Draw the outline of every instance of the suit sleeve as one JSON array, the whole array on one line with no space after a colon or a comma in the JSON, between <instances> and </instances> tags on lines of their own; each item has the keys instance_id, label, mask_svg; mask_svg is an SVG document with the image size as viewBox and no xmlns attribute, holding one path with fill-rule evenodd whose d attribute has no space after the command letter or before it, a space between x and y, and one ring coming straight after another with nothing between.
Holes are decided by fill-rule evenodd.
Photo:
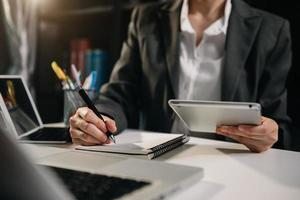
<instances>
[{"instance_id":1,"label":"suit sleeve","mask_svg":"<svg viewBox=\"0 0 300 200\"><path fill-rule=\"evenodd\" d=\"M138 9L136 8L133 12L131 18L128 29L128 36L123 45L120 58L115 65L111 75L109 83L105 84L101 89L101 94L97 102L97 106L101 113L109 116L115 120L117 125L118 132L120 132L126 128L138 128L139 105L140 103L139 86L141 82L141 63L137 33Z\"/></svg>"},{"instance_id":2,"label":"suit sleeve","mask_svg":"<svg viewBox=\"0 0 300 200\"><path fill-rule=\"evenodd\" d=\"M276 42L272 52L268 55L267 60L267 64L260 82L261 82L260 92L261 96L260 98L260 102L262 106L262 114L268 117L274 119L278 123L279 127L279 137L278 142L273 146L276 148L289 148L290 140L290 119L287 114L287 96L286 81L291 64L291 58L292 54L291 47L291 40L289 27L289 23L286 21L284 21L278 34Z\"/></svg>"}]
</instances>

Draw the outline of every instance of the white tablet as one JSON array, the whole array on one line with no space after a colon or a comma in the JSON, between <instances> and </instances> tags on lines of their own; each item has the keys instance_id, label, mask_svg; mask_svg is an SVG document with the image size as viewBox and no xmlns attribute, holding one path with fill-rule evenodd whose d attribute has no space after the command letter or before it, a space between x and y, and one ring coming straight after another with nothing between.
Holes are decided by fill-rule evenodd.
<instances>
[{"instance_id":1,"label":"white tablet","mask_svg":"<svg viewBox=\"0 0 300 200\"><path fill-rule=\"evenodd\" d=\"M256 103L240 102L233 102L211 101L204 101L182 100L175 100L173 99L168 102L170 106L182 121L189 130L195 132L215 132L217 127L221 125L259 125L261 122L261 108L260 104Z\"/></svg>"}]
</instances>

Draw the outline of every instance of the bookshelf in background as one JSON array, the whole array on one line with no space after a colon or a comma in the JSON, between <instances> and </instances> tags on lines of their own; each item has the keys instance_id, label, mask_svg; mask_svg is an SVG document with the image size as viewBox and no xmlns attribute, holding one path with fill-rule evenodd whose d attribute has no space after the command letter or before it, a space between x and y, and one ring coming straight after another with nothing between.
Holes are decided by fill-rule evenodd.
<instances>
[{"instance_id":1,"label":"bookshelf in background","mask_svg":"<svg viewBox=\"0 0 300 200\"><path fill-rule=\"evenodd\" d=\"M36 68L35 75L35 84L38 107L44 122L53 122L62 120L63 112L63 94L60 83L56 78L51 70L50 63L54 60L61 64L67 71L72 61L79 68L84 68L83 72L85 76L90 71L94 69L98 71L104 77L98 83L98 87L102 84L107 81L113 66L120 54L122 42L126 37L129 20L133 5L125 3L131 1L103 0L92 0L88 1L80 0L52 0L40 5L39 12L38 40Z\"/></svg>"},{"instance_id":2,"label":"bookshelf in background","mask_svg":"<svg viewBox=\"0 0 300 200\"><path fill-rule=\"evenodd\" d=\"M95 83L91 86L86 88L86 89L98 91L102 85L108 81L111 69L108 61L109 59L109 55L107 51L102 49L96 48L92 48L91 41L87 38L80 38L78 39L72 39L70 42L70 50L64 54L66 55L64 62L63 60L64 66L68 66L67 69L70 75L70 66L73 65L79 70L81 75L80 77L81 83L85 86L85 81L94 71L96 75L95 78Z\"/></svg>"}]
</instances>

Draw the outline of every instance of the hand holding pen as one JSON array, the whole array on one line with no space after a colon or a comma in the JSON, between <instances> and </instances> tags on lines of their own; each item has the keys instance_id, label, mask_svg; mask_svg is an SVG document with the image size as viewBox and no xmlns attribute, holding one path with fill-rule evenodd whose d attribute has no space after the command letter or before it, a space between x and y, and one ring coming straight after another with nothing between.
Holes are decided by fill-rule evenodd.
<instances>
[{"instance_id":1,"label":"hand holding pen","mask_svg":"<svg viewBox=\"0 0 300 200\"><path fill-rule=\"evenodd\" d=\"M77 144L86 145L94 145L106 143L109 144L111 139L115 144L115 139L112 133L116 132L117 128L116 127L115 121L107 117L102 116L81 86L73 83L71 80L68 80L68 78L63 72L59 66L53 61L52 67L58 78L64 82L68 84L71 89L76 89L83 101L87 104L88 108L87 107L79 108L75 114L70 118L70 132L73 142ZM72 82L69 85L68 81Z\"/></svg>"},{"instance_id":2,"label":"hand holding pen","mask_svg":"<svg viewBox=\"0 0 300 200\"><path fill-rule=\"evenodd\" d=\"M117 130L115 121L105 116L101 117L105 120L99 120L99 118L92 110L87 107L82 107L78 109L77 109L76 113L70 118L70 132L72 139L73 143L83 145L92 145L105 144L109 144L113 139L107 135L107 131L113 133Z\"/></svg>"},{"instance_id":3,"label":"hand holding pen","mask_svg":"<svg viewBox=\"0 0 300 200\"><path fill-rule=\"evenodd\" d=\"M105 122L105 121L101 114L97 109L94 104L91 100L86 93L83 88L80 87L82 86L77 85L75 89L79 94L90 110L91 109L94 113L94 114L103 121ZM116 143L115 139L112 133L108 130L107 132L107 136L115 143Z\"/></svg>"}]
</instances>

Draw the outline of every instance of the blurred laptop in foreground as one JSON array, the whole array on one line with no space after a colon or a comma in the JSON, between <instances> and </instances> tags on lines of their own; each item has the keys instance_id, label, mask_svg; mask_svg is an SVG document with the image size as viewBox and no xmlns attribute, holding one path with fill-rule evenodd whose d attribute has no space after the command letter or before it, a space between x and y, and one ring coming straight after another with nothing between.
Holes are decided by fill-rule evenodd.
<instances>
[{"instance_id":1,"label":"blurred laptop in foreground","mask_svg":"<svg viewBox=\"0 0 300 200\"><path fill-rule=\"evenodd\" d=\"M0 128L0 156L1 160L0 169L0 189L0 199L5 199L16 200L20 199L25 200L36 200L40 199L47 200L53 200L74 199L72 195L68 192L62 182L55 177L53 173L48 170L39 168L31 163L26 157L21 150L15 143L14 141L9 138L8 134L1 130L2 126Z\"/></svg>"},{"instance_id":2,"label":"blurred laptop in foreground","mask_svg":"<svg viewBox=\"0 0 300 200\"><path fill-rule=\"evenodd\" d=\"M200 181L203 176L203 170L199 168L165 163L163 162L133 159L105 154L96 154L78 151L67 150L60 153L55 152L56 147L47 147L50 153L53 149L54 154L39 157L36 162L41 165L50 167L52 170L34 166L23 154L16 144L10 140L7 134L0 130L0 154L1 162L6 164L0 165L0 186L1 190L0 195L0 199L50 199L72 199L73 197L77 199L129 199L133 200L142 199L163 199L194 184L196 182ZM41 153L43 146L38 146L30 144L20 144L23 148L27 148L27 153L32 154L37 153ZM29 151L30 147L33 147L34 151ZM60 177L59 181L56 177Z\"/></svg>"}]
</instances>

